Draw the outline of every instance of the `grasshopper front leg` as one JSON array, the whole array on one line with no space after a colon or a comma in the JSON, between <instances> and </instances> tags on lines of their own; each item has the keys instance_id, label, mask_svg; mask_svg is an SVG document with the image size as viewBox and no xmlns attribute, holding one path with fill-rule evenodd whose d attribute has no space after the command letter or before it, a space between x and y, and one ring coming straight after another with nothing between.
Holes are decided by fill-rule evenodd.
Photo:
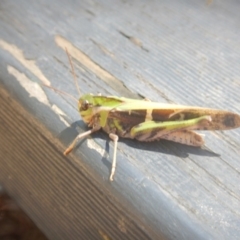
<instances>
[{"instance_id":1,"label":"grasshopper front leg","mask_svg":"<svg viewBox=\"0 0 240 240\"><path fill-rule=\"evenodd\" d=\"M114 143L114 147L113 158L111 172L109 179L111 181L113 181L113 177L115 173L116 167L116 163L117 145L119 137L116 134L110 133L109 136ZM79 139L83 138L93 133L94 132L99 130L99 128L94 128L78 135L69 146L64 152L64 155L67 155L73 150Z\"/></svg>"},{"instance_id":2,"label":"grasshopper front leg","mask_svg":"<svg viewBox=\"0 0 240 240\"><path fill-rule=\"evenodd\" d=\"M73 149L77 143L79 139L83 138L93 133L94 132L99 130L99 128L93 128L85 132L78 135L77 136L69 146L64 152L64 155L68 155Z\"/></svg>"}]
</instances>

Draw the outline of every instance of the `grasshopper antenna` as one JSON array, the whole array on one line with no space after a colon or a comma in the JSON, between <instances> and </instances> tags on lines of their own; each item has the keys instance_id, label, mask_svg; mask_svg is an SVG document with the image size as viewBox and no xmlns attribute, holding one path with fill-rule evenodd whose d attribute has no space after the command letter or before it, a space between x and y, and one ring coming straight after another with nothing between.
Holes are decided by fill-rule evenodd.
<instances>
[{"instance_id":1,"label":"grasshopper antenna","mask_svg":"<svg viewBox=\"0 0 240 240\"><path fill-rule=\"evenodd\" d=\"M48 85L42 83L41 85L48 88L53 90L54 91L59 93L63 95L66 95L75 101L78 102L79 100L71 95L71 94L68 93L60 90Z\"/></svg>"},{"instance_id":2,"label":"grasshopper antenna","mask_svg":"<svg viewBox=\"0 0 240 240\"><path fill-rule=\"evenodd\" d=\"M71 72L73 76L75 84L77 88L77 90L79 94L79 97L81 95L78 83L77 84L77 79L74 69L70 54L69 53L66 47L65 46L65 50L67 54L68 58L71 68Z\"/></svg>"}]
</instances>

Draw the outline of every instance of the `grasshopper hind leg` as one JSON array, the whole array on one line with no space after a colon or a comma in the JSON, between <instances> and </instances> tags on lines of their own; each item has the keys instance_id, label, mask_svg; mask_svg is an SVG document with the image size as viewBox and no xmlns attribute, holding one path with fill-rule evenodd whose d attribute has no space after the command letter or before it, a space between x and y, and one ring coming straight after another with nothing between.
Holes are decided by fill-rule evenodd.
<instances>
[{"instance_id":1,"label":"grasshopper hind leg","mask_svg":"<svg viewBox=\"0 0 240 240\"><path fill-rule=\"evenodd\" d=\"M161 136L161 139L169 140L172 141L187 145L191 146L200 147L204 145L204 142L203 135L197 133L192 131L186 130L180 130Z\"/></svg>"},{"instance_id":2,"label":"grasshopper hind leg","mask_svg":"<svg viewBox=\"0 0 240 240\"><path fill-rule=\"evenodd\" d=\"M114 147L113 158L111 172L109 180L112 181L113 181L113 177L116 169L116 159L117 149L117 145L119 137L115 134L114 133L110 133L109 136L112 141L113 139L114 145Z\"/></svg>"}]
</instances>

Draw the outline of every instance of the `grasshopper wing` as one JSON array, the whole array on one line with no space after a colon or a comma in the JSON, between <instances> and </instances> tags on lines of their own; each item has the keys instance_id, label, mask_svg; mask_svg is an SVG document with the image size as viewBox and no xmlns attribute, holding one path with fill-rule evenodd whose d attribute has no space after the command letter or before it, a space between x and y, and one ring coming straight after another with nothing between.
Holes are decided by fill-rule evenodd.
<instances>
[{"instance_id":1,"label":"grasshopper wing","mask_svg":"<svg viewBox=\"0 0 240 240\"><path fill-rule=\"evenodd\" d=\"M236 128L240 127L240 115L228 111L215 109L196 107L187 106L179 105L165 104L140 100L132 100L125 98L121 98L126 99L115 108L111 109L111 113L119 115L129 115L129 117L136 118L136 117L141 118L142 122L145 121L172 121L189 120L198 118L204 116L210 116L212 120L209 125L198 130L227 130Z\"/></svg>"}]
</instances>

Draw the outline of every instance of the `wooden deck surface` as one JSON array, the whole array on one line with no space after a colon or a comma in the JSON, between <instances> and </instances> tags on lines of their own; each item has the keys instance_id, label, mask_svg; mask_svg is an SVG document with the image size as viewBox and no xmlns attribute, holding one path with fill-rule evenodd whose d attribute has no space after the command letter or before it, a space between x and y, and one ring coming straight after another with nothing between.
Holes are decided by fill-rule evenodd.
<instances>
[{"instance_id":1,"label":"wooden deck surface","mask_svg":"<svg viewBox=\"0 0 240 240\"><path fill-rule=\"evenodd\" d=\"M53 0L25 1L2 0L0 6L0 183L27 213L49 239L231 239L237 239L240 235L240 129L222 132L205 132L205 147L200 149L166 141L147 143L121 139L118 146L116 177L113 183L108 182L113 151L113 144L105 133L99 132L80 142L74 153L67 157L63 156L62 152L78 133L87 130L77 111L77 103L69 97L45 88L40 84L48 84L77 98L79 95L71 75L68 60L64 49L67 48L73 60L81 92L137 98L148 98L152 101L224 109L232 111L240 114L240 33L239 29L240 17L240 2L235 0L192 1L188 0L158 1L79 1Z\"/></svg>"}]
</instances>

